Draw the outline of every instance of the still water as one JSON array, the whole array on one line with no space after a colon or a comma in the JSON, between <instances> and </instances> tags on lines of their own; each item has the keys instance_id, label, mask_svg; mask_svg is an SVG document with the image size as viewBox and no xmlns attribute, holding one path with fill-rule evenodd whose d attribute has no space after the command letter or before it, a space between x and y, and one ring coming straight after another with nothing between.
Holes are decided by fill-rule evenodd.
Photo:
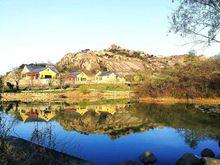
<instances>
[{"instance_id":1,"label":"still water","mask_svg":"<svg viewBox=\"0 0 220 165\"><path fill-rule=\"evenodd\" d=\"M13 125L12 135L70 154L93 162L100 165L107 164L119 164L124 161L129 160L138 160L139 155L145 151L150 151L154 153L158 160L157 164L175 164L176 160L185 153L192 153L200 156L200 152L205 148L211 148L218 156L220 153L220 149L217 142L220 138L220 116L215 116L202 113L196 110L194 105L184 104L167 105L147 104L129 104L125 102L95 104L97 103L83 103L74 105L70 105L66 103L18 103L13 102L9 103L0 103L1 115L8 123Z\"/></svg>"}]
</instances>

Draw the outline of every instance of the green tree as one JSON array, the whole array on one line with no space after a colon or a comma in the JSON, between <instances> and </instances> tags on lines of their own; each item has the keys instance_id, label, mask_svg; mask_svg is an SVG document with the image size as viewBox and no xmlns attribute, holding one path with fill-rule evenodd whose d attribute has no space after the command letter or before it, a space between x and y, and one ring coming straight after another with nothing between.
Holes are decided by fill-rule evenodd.
<instances>
[{"instance_id":1,"label":"green tree","mask_svg":"<svg viewBox=\"0 0 220 165\"><path fill-rule=\"evenodd\" d=\"M196 55L196 51L194 50L190 50L188 53L189 56L195 56Z\"/></svg>"}]
</instances>

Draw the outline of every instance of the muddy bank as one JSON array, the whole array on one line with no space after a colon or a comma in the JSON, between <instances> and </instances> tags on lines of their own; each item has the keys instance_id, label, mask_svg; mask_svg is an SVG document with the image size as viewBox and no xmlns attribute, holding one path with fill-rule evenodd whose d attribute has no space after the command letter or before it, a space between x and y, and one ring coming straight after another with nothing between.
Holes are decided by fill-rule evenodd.
<instances>
[{"instance_id":1,"label":"muddy bank","mask_svg":"<svg viewBox=\"0 0 220 165\"><path fill-rule=\"evenodd\" d=\"M51 149L45 148L33 143L19 138L13 137L7 137L6 139L2 140L1 141L0 149L1 149L0 163L7 164L52 164L73 165L79 165L77 164L85 165L89 165L93 163L86 161L79 158L68 155Z\"/></svg>"}]
</instances>

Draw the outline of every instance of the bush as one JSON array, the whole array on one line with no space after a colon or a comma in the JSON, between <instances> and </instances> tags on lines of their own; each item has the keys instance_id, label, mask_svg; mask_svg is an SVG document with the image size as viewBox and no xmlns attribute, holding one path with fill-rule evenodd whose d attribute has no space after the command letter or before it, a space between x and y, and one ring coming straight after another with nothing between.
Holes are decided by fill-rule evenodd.
<instances>
[{"instance_id":1,"label":"bush","mask_svg":"<svg viewBox=\"0 0 220 165\"><path fill-rule=\"evenodd\" d=\"M220 63L220 58L213 58L215 59L207 60L203 61L193 60L189 63L183 66L177 66L165 69L163 72L156 76L148 78L142 86L138 89L138 93L140 96L163 97L171 97L190 98L213 97L220 97L220 68L219 61Z\"/></svg>"}]
</instances>

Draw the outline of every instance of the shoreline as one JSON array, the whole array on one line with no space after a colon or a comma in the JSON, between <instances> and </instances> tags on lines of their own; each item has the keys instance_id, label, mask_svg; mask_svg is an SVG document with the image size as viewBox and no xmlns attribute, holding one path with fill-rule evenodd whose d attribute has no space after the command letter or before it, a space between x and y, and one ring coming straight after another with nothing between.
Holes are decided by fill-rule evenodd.
<instances>
[{"instance_id":1,"label":"shoreline","mask_svg":"<svg viewBox=\"0 0 220 165\"><path fill-rule=\"evenodd\" d=\"M3 139L0 139L1 144L0 146L2 150L3 151L1 156L4 158L0 158L0 162L2 161L6 161L5 163L8 161L12 163L12 162L20 164L24 163L24 159L27 164L52 164L78 164L87 165L94 164L91 162L59 151L42 146L41 146L30 141L28 141L24 139L12 136L9 136ZM11 153L15 153L12 156ZM22 153L22 155L19 154Z\"/></svg>"},{"instance_id":2,"label":"shoreline","mask_svg":"<svg viewBox=\"0 0 220 165\"><path fill-rule=\"evenodd\" d=\"M165 97L159 97L155 98L151 97L141 97L139 98L135 97L135 92L131 91L98 91L92 90L88 92L82 92L78 90L44 90L40 91L24 91L17 93L0 93L1 97L0 101L7 102L13 101L28 102L63 102L74 103L86 101L91 102L95 102L105 100L111 100L130 99L134 100L140 103L159 104L170 104L185 103L189 104L208 105L216 105L220 104L220 98L201 98L187 99L183 98Z\"/></svg>"},{"instance_id":3,"label":"shoreline","mask_svg":"<svg viewBox=\"0 0 220 165\"><path fill-rule=\"evenodd\" d=\"M71 91L67 91L63 90L65 91L44 91L38 92L28 91L16 93L3 93L1 94L1 98L0 100L4 102L16 101L25 102L63 102L74 103L86 101L90 102L94 102L107 99L112 100L127 99L134 98L134 93L133 93L129 91L97 91L83 92L76 90Z\"/></svg>"},{"instance_id":4,"label":"shoreline","mask_svg":"<svg viewBox=\"0 0 220 165\"><path fill-rule=\"evenodd\" d=\"M220 98L202 98L188 99L182 98L166 97L161 97L155 98L149 97L145 97L143 98L139 98L138 101L140 103L148 103L165 104L169 104L184 103L191 104L208 105L216 105L220 104Z\"/></svg>"}]
</instances>

